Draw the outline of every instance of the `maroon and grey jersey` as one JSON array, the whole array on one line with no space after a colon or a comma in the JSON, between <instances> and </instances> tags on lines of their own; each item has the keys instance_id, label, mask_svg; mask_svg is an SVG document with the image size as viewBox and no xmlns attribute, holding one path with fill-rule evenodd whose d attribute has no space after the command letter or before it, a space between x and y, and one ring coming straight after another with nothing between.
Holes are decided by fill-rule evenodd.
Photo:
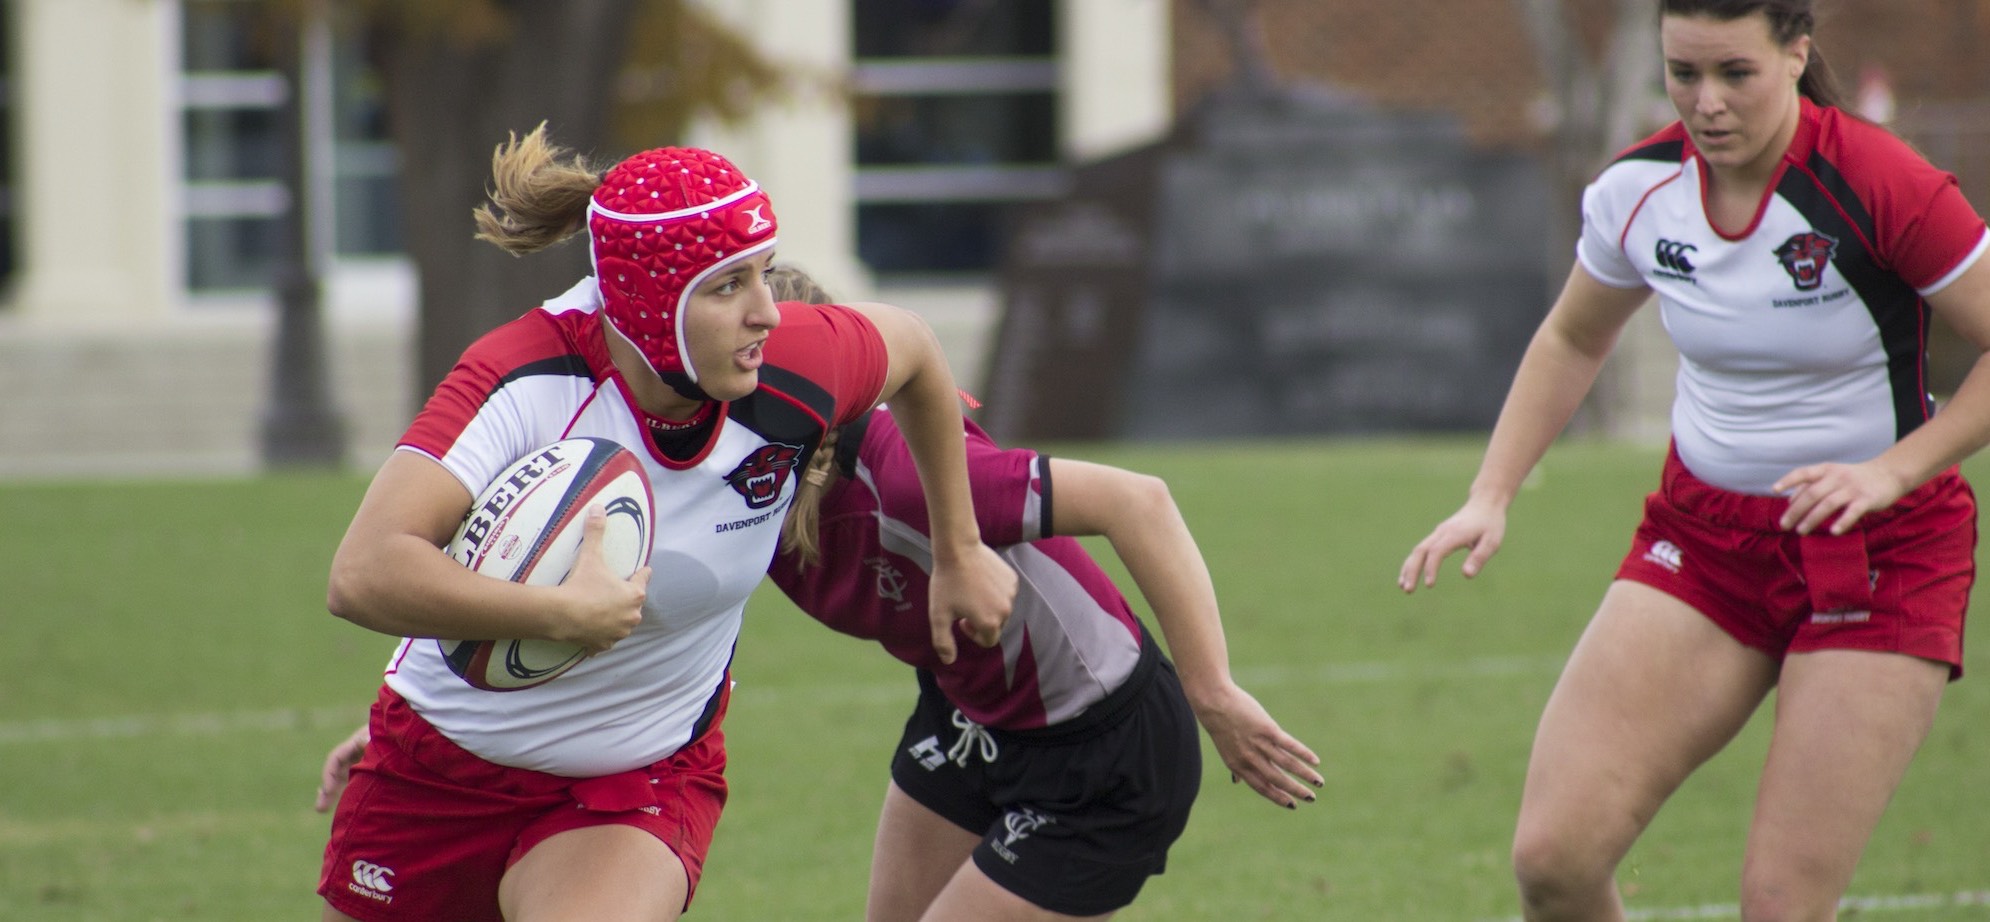
<instances>
[{"instance_id":1,"label":"maroon and grey jersey","mask_svg":"<svg viewBox=\"0 0 1990 922\"><path fill-rule=\"evenodd\" d=\"M1924 422L1934 411L1926 380L1926 345L1930 314L1924 298L1945 288L1990 249L1984 222L1964 199L1952 175L1936 169L1884 129L1804 100L1797 132L1752 223L1743 228L1716 229L1706 215L1707 169L1682 126L1676 123L1626 151L1585 191L1578 260L1599 282L1622 288L1649 286L1659 297L1662 320L1681 355L1671 430L1681 459L1696 476L1723 489L1769 495L1773 482L1795 467L1818 462L1860 462L1874 457Z\"/></svg>"},{"instance_id":2,"label":"maroon and grey jersey","mask_svg":"<svg viewBox=\"0 0 1990 922\"><path fill-rule=\"evenodd\" d=\"M1052 495L1047 459L1029 450L1003 450L969 422L966 449L974 505L983 541L998 551L1019 574L1019 591L997 647L984 648L956 633L956 662L942 665L932 648L927 614L931 548L925 502L911 456L889 413L881 408L847 429L843 438L856 441L854 475L843 478L824 497L818 538L824 555L820 564L800 571L791 555L778 556L768 574L801 610L840 632L878 641L898 659L933 672L941 691L967 718L986 726L1012 730L1034 729L1069 721L1119 687L1139 662L1143 631L1117 587L1075 539L1051 536Z\"/></svg>"},{"instance_id":3,"label":"maroon and grey jersey","mask_svg":"<svg viewBox=\"0 0 1990 922\"><path fill-rule=\"evenodd\" d=\"M766 573L797 478L828 428L861 416L877 400L888 367L882 339L868 320L844 307L781 304L782 322L766 343L758 391L721 407L700 448L680 461L662 455L650 438L654 421L638 408L609 358L599 321L597 289L590 278L562 296L487 335L471 346L415 419L398 448L434 457L474 495L512 461L554 440L582 436L606 437L629 447L642 458L652 485L656 526L644 619L629 637L544 685L500 693L476 689L449 671L435 640L405 640L388 668L387 681L435 728L471 752L495 763L576 777L604 775L655 763L705 731L712 721L739 629L744 603Z\"/></svg>"}]
</instances>

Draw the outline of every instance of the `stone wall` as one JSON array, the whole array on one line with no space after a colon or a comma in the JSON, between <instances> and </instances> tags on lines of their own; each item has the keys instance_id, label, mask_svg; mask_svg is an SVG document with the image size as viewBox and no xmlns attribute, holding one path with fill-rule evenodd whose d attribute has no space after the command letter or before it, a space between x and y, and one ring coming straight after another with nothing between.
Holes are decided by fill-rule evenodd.
<instances>
[{"instance_id":1,"label":"stone wall","mask_svg":"<svg viewBox=\"0 0 1990 922\"><path fill-rule=\"evenodd\" d=\"M176 324L142 332L0 328L0 423L0 478L124 477L235 474L260 469L260 421L268 408L270 332L268 323L237 320ZM396 328L369 326L329 331L329 387L346 431L346 464L369 470L382 460L409 417L410 348L405 334Z\"/></svg>"}]
</instances>

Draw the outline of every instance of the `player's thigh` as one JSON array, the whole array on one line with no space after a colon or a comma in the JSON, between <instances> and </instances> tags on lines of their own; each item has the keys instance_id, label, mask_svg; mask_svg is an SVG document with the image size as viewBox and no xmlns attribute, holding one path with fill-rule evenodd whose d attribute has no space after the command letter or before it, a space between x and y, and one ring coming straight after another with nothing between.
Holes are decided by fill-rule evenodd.
<instances>
[{"instance_id":1,"label":"player's thigh","mask_svg":"<svg viewBox=\"0 0 1990 922\"><path fill-rule=\"evenodd\" d=\"M676 919L684 909L689 885L683 865L671 848L649 832L631 825L607 824L571 829L551 836L533 847L508 870L499 885L499 901L508 922L545 922L563 920L598 922L652 922Z\"/></svg>"},{"instance_id":2,"label":"player's thigh","mask_svg":"<svg viewBox=\"0 0 1990 922\"><path fill-rule=\"evenodd\" d=\"M1863 849L1915 753L1929 732L1949 677L1948 665L1903 654L1847 650L1826 650L1788 656L1777 692L1775 725L1759 789L1744 871L1744 892L1801 911L1804 904L1833 905L1849 882Z\"/></svg>"},{"instance_id":3,"label":"player's thigh","mask_svg":"<svg viewBox=\"0 0 1990 922\"><path fill-rule=\"evenodd\" d=\"M917 922L967 860L981 840L981 835L957 825L915 800L894 783L889 784L876 831L866 915L868 922Z\"/></svg>"},{"instance_id":4,"label":"player's thigh","mask_svg":"<svg viewBox=\"0 0 1990 922\"><path fill-rule=\"evenodd\" d=\"M1775 681L1775 663L1765 654L1744 646L1681 600L1637 582L1614 582L1573 651L1540 719L1524 790L1516 848L1542 848L1612 866L1686 776L1727 744L1747 721Z\"/></svg>"},{"instance_id":5,"label":"player's thigh","mask_svg":"<svg viewBox=\"0 0 1990 922\"><path fill-rule=\"evenodd\" d=\"M362 922L327 904L321 908L321 922Z\"/></svg>"},{"instance_id":6,"label":"player's thigh","mask_svg":"<svg viewBox=\"0 0 1990 922\"><path fill-rule=\"evenodd\" d=\"M1103 920L1111 918L1112 912L1089 916L1075 916L1056 913L1037 906L997 884L970 861L962 864L936 898L922 918L922 922L1053 922L1057 920Z\"/></svg>"}]
</instances>

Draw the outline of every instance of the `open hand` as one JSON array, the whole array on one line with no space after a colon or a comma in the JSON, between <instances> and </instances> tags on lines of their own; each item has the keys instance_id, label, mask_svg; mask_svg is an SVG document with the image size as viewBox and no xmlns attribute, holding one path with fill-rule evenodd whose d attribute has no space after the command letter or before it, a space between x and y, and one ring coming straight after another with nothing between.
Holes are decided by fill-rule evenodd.
<instances>
[{"instance_id":1,"label":"open hand","mask_svg":"<svg viewBox=\"0 0 1990 922\"><path fill-rule=\"evenodd\" d=\"M1809 534L1830 520L1830 534L1844 535L1866 514L1889 507L1909 491L1912 486L1872 461L1857 464L1823 463L1796 468L1771 486L1775 493L1789 496L1790 504L1779 523L1782 528L1801 534Z\"/></svg>"},{"instance_id":2,"label":"open hand","mask_svg":"<svg viewBox=\"0 0 1990 922\"><path fill-rule=\"evenodd\" d=\"M1211 699L1194 704L1194 711L1235 781L1242 781L1268 801L1292 809L1300 801L1313 802L1324 780L1316 769L1321 759L1304 744L1281 729L1254 697L1233 683Z\"/></svg>"},{"instance_id":3,"label":"open hand","mask_svg":"<svg viewBox=\"0 0 1990 922\"><path fill-rule=\"evenodd\" d=\"M606 528L606 512L597 504L588 509L583 524L583 535L573 569L561 585L568 603L563 627L553 639L580 645L592 653L603 652L628 636L641 623L651 569L648 565L641 566L627 579L611 569L601 546Z\"/></svg>"},{"instance_id":4,"label":"open hand","mask_svg":"<svg viewBox=\"0 0 1990 922\"><path fill-rule=\"evenodd\" d=\"M1439 567L1444 558L1461 549L1470 549L1460 569L1466 578L1475 577L1504 540L1505 511L1485 503L1469 502L1442 523L1412 549L1399 571L1398 585L1405 593L1414 592L1418 585L1434 586Z\"/></svg>"}]
</instances>

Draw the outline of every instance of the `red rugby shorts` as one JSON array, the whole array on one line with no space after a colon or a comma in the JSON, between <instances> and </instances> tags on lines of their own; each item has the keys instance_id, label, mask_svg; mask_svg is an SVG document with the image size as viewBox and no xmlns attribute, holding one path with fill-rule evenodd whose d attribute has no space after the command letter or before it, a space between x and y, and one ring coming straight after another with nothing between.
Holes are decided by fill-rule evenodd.
<instances>
[{"instance_id":1,"label":"red rugby shorts","mask_svg":"<svg viewBox=\"0 0 1990 922\"><path fill-rule=\"evenodd\" d=\"M1832 649L1898 652L1950 665L1952 679L1961 675L1964 616L1974 575L1976 516L1973 492L1953 468L1912 491L1891 507L1865 516L1852 532L1838 537L1820 531L1804 537L1778 527L1788 499L1732 493L1706 484L1687 471L1674 453L1668 457L1660 489L1646 498L1645 517L1616 576L1655 587L1693 606L1741 643L1781 660L1786 654Z\"/></svg>"},{"instance_id":2,"label":"red rugby shorts","mask_svg":"<svg viewBox=\"0 0 1990 922\"><path fill-rule=\"evenodd\" d=\"M719 728L725 701L709 731L665 760L631 772L583 781L490 763L460 748L429 725L398 694L383 686L370 718L371 741L334 813L318 891L338 911L368 922L502 922L497 900L498 884L506 870L534 846L558 832L606 823L640 827L670 846L682 862L694 891L727 793L723 739Z\"/></svg>"}]
</instances>

